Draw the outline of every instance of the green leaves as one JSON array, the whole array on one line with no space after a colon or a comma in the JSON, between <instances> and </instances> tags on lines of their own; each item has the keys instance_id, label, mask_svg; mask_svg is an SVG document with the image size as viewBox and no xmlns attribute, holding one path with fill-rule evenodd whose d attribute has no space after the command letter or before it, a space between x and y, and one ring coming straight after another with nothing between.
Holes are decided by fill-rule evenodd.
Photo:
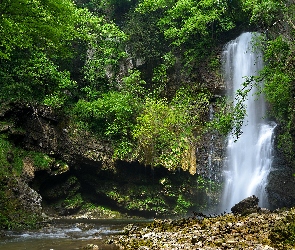
<instances>
[{"instance_id":1,"label":"green leaves","mask_svg":"<svg viewBox=\"0 0 295 250\"><path fill-rule=\"evenodd\" d=\"M107 76L115 67L110 68L114 65L118 66L118 61L125 55L120 48L122 42L126 37L113 22L108 22L102 17L95 17L85 9L78 9L71 0L19 0L7 0L0 8L0 34L1 38L0 45L0 74L1 84L0 89L2 93L0 97L1 101L24 102L34 102L60 108L74 100L75 96L85 93L98 91L99 81L108 81ZM75 74L77 80L83 78L88 81L81 83L73 80ZM84 51L84 55L77 55Z\"/></svg>"},{"instance_id":2,"label":"green leaves","mask_svg":"<svg viewBox=\"0 0 295 250\"><path fill-rule=\"evenodd\" d=\"M243 5L243 7L246 13L249 13L250 18L250 22L256 24L261 27L266 28L267 28L274 24L282 15L281 15L284 10L286 6L283 1L275 0L245 0L247 1L242 1Z\"/></svg>"},{"instance_id":3,"label":"green leaves","mask_svg":"<svg viewBox=\"0 0 295 250\"><path fill-rule=\"evenodd\" d=\"M132 103L132 96L128 94L123 94L119 92L110 92L105 94L100 98L95 101L91 102L86 102L82 100L79 101L76 106L75 111L78 116L89 123L94 130L103 132L104 136L112 136L127 135L130 125L130 119L132 119L133 110Z\"/></svg>"},{"instance_id":4,"label":"green leaves","mask_svg":"<svg viewBox=\"0 0 295 250\"><path fill-rule=\"evenodd\" d=\"M135 158L147 165L157 166L162 165L170 170L174 170L181 167L185 170L190 170L193 174L196 166L195 160L195 149L196 135L202 133L201 128L201 123L202 112L208 104L207 96L201 92L195 99L186 91L180 90L171 102L164 99L147 98L144 107L143 112L138 116L136 125L133 131L133 136L136 141L135 154ZM193 113L192 105L195 101L199 108L198 113Z\"/></svg>"},{"instance_id":5,"label":"green leaves","mask_svg":"<svg viewBox=\"0 0 295 250\"><path fill-rule=\"evenodd\" d=\"M113 90L103 93L95 92L94 95L91 89L90 89L86 100L80 99L76 105L75 104L74 112L77 116L77 118L89 124L90 128L104 136L121 140L122 138L130 136L130 132L135 122L136 117L141 107L141 99L145 93L143 86L146 82L141 79L139 71L129 71L129 75L123 78L120 88L117 90Z\"/></svg>"},{"instance_id":6,"label":"green leaves","mask_svg":"<svg viewBox=\"0 0 295 250\"><path fill-rule=\"evenodd\" d=\"M293 42L289 41L285 38L280 35L274 39L267 42L264 48L265 56L266 61L268 62L262 72L265 82L265 86L264 91L267 99L271 104L272 110L272 114L281 122L285 122L289 119L288 117L292 114L291 107L293 105L292 94L293 89L292 84L294 77L294 69L295 65L293 60L295 53L294 46Z\"/></svg>"},{"instance_id":7,"label":"green leaves","mask_svg":"<svg viewBox=\"0 0 295 250\"><path fill-rule=\"evenodd\" d=\"M190 0L166 1L157 1L145 0L139 5L138 10L141 12L154 11L161 8L165 10L165 14L159 21L159 25L164 32L166 38L171 39L175 45L183 44L193 37L198 36L205 36L212 35L212 31L223 31L228 30L234 27L234 23L227 14L230 8L227 4L227 1L203 0L196 1Z\"/></svg>"},{"instance_id":8,"label":"green leaves","mask_svg":"<svg viewBox=\"0 0 295 250\"><path fill-rule=\"evenodd\" d=\"M1 67L0 74L0 79L2 83L0 86L0 90L2 94L0 98L1 101L12 101L40 103L47 102L52 96L59 96L59 102L52 103L53 106L60 106L64 104L71 90L75 88L76 84L74 81L70 80L69 72L60 70L58 66L53 63L42 51L35 50L30 53L26 52L19 52L18 54L14 54L13 60L2 60L0 63Z\"/></svg>"},{"instance_id":9,"label":"green leaves","mask_svg":"<svg viewBox=\"0 0 295 250\"><path fill-rule=\"evenodd\" d=\"M86 58L86 62L83 69L84 78L88 83L93 84L97 83L103 79L112 78L116 70L119 66L119 63L122 58L126 57L126 54L121 47L123 42L127 37L115 24L111 22L107 22L102 18L95 18L91 19L87 18L84 21L84 26L80 29L83 36L88 44L86 45L88 48ZM89 24L89 20L91 21Z\"/></svg>"},{"instance_id":10,"label":"green leaves","mask_svg":"<svg viewBox=\"0 0 295 250\"><path fill-rule=\"evenodd\" d=\"M59 0L55 1L51 0L46 1L36 0L22 0L18 1L14 0L9 0L2 4L0 8L1 17L0 18L0 34L1 38L0 45L0 56L3 58L9 58L13 50L17 48L24 49L34 46L46 48L48 51L53 50L58 51L66 56L68 56L67 52L63 49L68 43L68 41L72 40L76 35L75 27L77 14L74 4L69 0Z\"/></svg>"}]
</instances>

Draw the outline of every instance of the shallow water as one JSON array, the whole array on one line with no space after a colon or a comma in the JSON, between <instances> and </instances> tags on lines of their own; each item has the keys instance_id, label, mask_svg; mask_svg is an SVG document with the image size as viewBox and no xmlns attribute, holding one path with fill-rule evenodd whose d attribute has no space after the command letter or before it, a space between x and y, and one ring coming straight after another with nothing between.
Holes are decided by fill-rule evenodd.
<instances>
[{"instance_id":1,"label":"shallow water","mask_svg":"<svg viewBox=\"0 0 295 250\"><path fill-rule=\"evenodd\" d=\"M65 220L63 221L58 221L49 224L45 227L38 230L16 231L5 231L5 237L0 238L0 249L3 250L67 250L82 249L89 244L93 244L98 246L100 250L115 250L119 248L111 244L105 244L106 239L121 232L126 225L130 223L142 223L142 221L124 220L79 220L81 221L73 220Z\"/></svg>"}]
</instances>

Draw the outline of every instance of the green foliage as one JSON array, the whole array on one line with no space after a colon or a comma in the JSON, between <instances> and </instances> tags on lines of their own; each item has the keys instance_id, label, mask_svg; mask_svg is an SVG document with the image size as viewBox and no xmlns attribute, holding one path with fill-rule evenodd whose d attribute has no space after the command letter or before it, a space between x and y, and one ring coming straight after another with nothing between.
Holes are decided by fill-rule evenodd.
<instances>
[{"instance_id":1,"label":"green foliage","mask_svg":"<svg viewBox=\"0 0 295 250\"><path fill-rule=\"evenodd\" d=\"M79 118L87 122L93 130L102 134L107 135L113 136L120 135L126 135L128 130L128 117L132 116L132 111L133 111L131 107L132 103L132 96L128 94L122 94L119 92L110 92L105 94L100 98L92 102L88 102L81 100L76 104L75 111Z\"/></svg>"},{"instance_id":2,"label":"green foliage","mask_svg":"<svg viewBox=\"0 0 295 250\"><path fill-rule=\"evenodd\" d=\"M231 9L231 5L226 1L202 0L197 1L187 0L178 0L174 1L166 0L159 1L151 0L143 0L138 8L138 11L143 12L150 12L161 9L165 12L165 15L160 19L159 24L164 31L165 37L172 40L174 45L179 45L195 37L202 39L202 36L207 36L217 32L228 30L234 28L234 23L227 11Z\"/></svg>"},{"instance_id":3,"label":"green foliage","mask_svg":"<svg viewBox=\"0 0 295 250\"><path fill-rule=\"evenodd\" d=\"M145 81L141 79L141 75L140 71L136 70L129 70L128 75L124 77L123 76L122 82L120 87L120 91L125 93L129 93L133 95L136 99L140 98L144 98L144 97L147 93L145 88L143 87L147 84L146 83Z\"/></svg>"},{"instance_id":4,"label":"green foliage","mask_svg":"<svg viewBox=\"0 0 295 250\"><path fill-rule=\"evenodd\" d=\"M292 165L292 160L294 156L294 134L293 130L294 126L294 110L295 104L294 99L295 93L294 89L295 69L295 62L294 58L295 52L294 35L294 3L290 3L280 10L281 12L277 19L284 17L285 20L283 24L279 19L269 30L269 38L263 43L264 47L263 47L266 63L266 64L261 74L265 86L263 91L270 105L270 113L277 121L280 126L280 133L278 136L278 146L282 151L288 160Z\"/></svg>"},{"instance_id":5,"label":"green foliage","mask_svg":"<svg viewBox=\"0 0 295 250\"><path fill-rule=\"evenodd\" d=\"M35 169L36 167L36 170L49 170L51 165L52 164L54 160L47 155L43 153L35 152L31 152L27 155L32 159Z\"/></svg>"},{"instance_id":6,"label":"green foliage","mask_svg":"<svg viewBox=\"0 0 295 250\"><path fill-rule=\"evenodd\" d=\"M243 101L247 98L247 93L249 89L247 89L246 92L240 90L237 97L237 102L235 103L224 98L220 100L217 104L219 110L214 114L214 119L207 124L209 129L213 129L216 130L223 135L227 135L231 132L234 137L238 139L242 133L242 128L244 119L246 115L246 108Z\"/></svg>"},{"instance_id":7,"label":"green foliage","mask_svg":"<svg viewBox=\"0 0 295 250\"><path fill-rule=\"evenodd\" d=\"M18 148L14 147L14 145L10 143L8 139L3 135L1 135L0 138L0 174L4 176L9 176L13 174L20 175L22 171L23 165L23 161L24 156L26 153L25 151Z\"/></svg>"},{"instance_id":8,"label":"green foliage","mask_svg":"<svg viewBox=\"0 0 295 250\"><path fill-rule=\"evenodd\" d=\"M63 203L64 203L65 208L69 210L76 210L80 208L83 204L84 202L82 197L80 193L74 195L70 197L68 197L66 198Z\"/></svg>"},{"instance_id":9,"label":"green foliage","mask_svg":"<svg viewBox=\"0 0 295 250\"><path fill-rule=\"evenodd\" d=\"M280 36L275 39L271 41L269 41L265 50L265 58L268 62L262 73L264 77L265 81L265 86L264 91L267 99L272 105L272 110L275 116L281 121L285 120L288 117L289 113L291 97L292 83L294 75L292 71L293 65L288 63L294 52L290 50L290 46L286 40Z\"/></svg>"},{"instance_id":10,"label":"green foliage","mask_svg":"<svg viewBox=\"0 0 295 250\"><path fill-rule=\"evenodd\" d=\"M127 37L112 22L108 22L102 17L96 17L86 10L77 8L73 2L68 0L49 1L33 0L23 0L19 1L11 0L0 6L1 17L0 22L1 29L0 56L1 60L0 64L1 94L1 101L24 102L30 102L41 103L55 107L60 108L74 101L76 96L84 92L85 83L73 81L73 74L78 79L84 78L89 85L88 90L97 91L90 84L106 78L107 66L117 64L119 59L126 54L119 49L121 42ZM83 56L79 55L83 51Z\"/></svg>"},{"instance_id":11,"label":"green foliage","mask_svg":"<svg viewBox=\"0 0 295 250\"><path fill-rule=\"evenodd\" d=\"M1 60L0 64L1 66L0 75L1 83L0 90L2 94L1 97L1 101L23 102L38 103L42 103L58 107L60 107L64 105L74 87L75 89L76 83L70 79L69 72L60 70L58 66L53 63L42 51L35 50L30 52L32 53L21 51L15 54L10 60Z\"/></svg>"},{"instance_id":12,"label":"green foliage","mask_svg":"<svg viewBox=\"0 0 295 250\"><path fill-rule=\"evenodd\" d=\"M169 75L168 71L175 65L176 59L174 55L170 52L168 53L167 53L162 56L162 60L163 62L156 67L154 68L152 80L156 87L154 87L154 94L158 95L160 96L166 88L168 84L169 80Z\"/></svg>"},{"instance_id":13,"label":"green foliage","mask_svg":"<svg viewBox=\"0 0 295 250\"><path fill-rule=\"evenodd\" d=\"M202 92L194 98L188 91L180 90L172 101L170 102L164 99L160 100L153 98L147 98L142 114L137 119L137 123L133 131L133 136L137 143L135 151L136 157L138 159L145 164L155 166L161 165L171 170L174 170L179 167L187 169L187 163L190 154L193 150L195 144L197 134L201 134L201 118L205 109L208 104L208 96ZM194 100L199 109L192 106ZM197 109L199 113L194 113Z\"/></svg>"},{"instance_id":14,"label":"green foliage","mask_svg":"<svg viewBox=\"0 0 295 250\"><path fill-rule=\"evenodd\" d=\"M0 136L0 175L4 175L9 176L14 175L18 176L22 173L24 160L27 159L31 161L36 169L37 170L44 170L49 169L54 160L44 153L31 151L27 151L16 147L11 143L10 143L8 139L3 136Z\"/></svg>"},{"instance_id":15,"label":"green foliage","mask_svg":"<svg viewBox=\"0 0 295 250\"><path fill-rule=\"evenodd\" d=\"M64 48L68 45L68 41L72 39L77 33L75 26L78 14L74 4L69 0L49 0L45 2L38 0L10 0L0 5L0 10L1 16L0 21L1 25L0 34L1 38L0 47L0 58L10 58L11 54L16 48L23 49L31 48L34 46L45 48L49 51L54 50L68 57L68 52Z\"/></svg>"},{"instance_id":16,"label":"green foliage","mask_svg":"<svg viewBox=\"0 0 295 250\"><path fill-rule=\"evenodd\" d=\"M249 16L250 18L250 23L253 23L263 28L265 28L269 27L275 23L278 19L282 17L282 12L285 8L286 6L284 2L285 1L275 0L245 0L247 1L242 1L242 7Z\"/></svg>"},{"instance_id":17,"label":"green foliage","mask_svg":"<svg viewBox=\"0 0 295 250\"><path fill-rule=\"evenodd\" d=\"M218 1L214 0L142 0L136 10L143 14L147 13L158 16L158 20L157 24L169 45L169 51L176 55L185 67L182 73L185 75L191 75L199 66L211 53L216 43L226 32L235 28L237 24L239 25L247 21L242 18L245 14L241 6L240 0L229 1L225 0Z\"/></svg>"},{"instance_id":18,"label":"green foliage","mask_svg":"<svg viewBox=\"0 0 295 250\"><path fill-rule=\"evenodd\" d=\"M137 4L138 0L75 0L75 1L78 5L79 6L88 8L91 12L95 13L97 16L106 15L107 18L114 20L116 20L116 22L120 22L124 16L131 8Z\"/></svg>"},{"instance_id":19,"label":"green foliage","mask_svg":"<svg viewBox=\"0 0 295 250\"><path fill-rule=\"evenodd\" d=\"M120 60L126 57L126 54L123 49L122 46L127 37L115 24L111 22L107 22L101 17L99 18L93 18L89 20L91 21L90 26L87 22L83 31L84 39L89 43L85 45L88 47L85 64L83 68L84 79L88 85L85 86L90 86L94 91L102 87L100 85L106 81L112 80L115 76L119 67Z\"/></svg>"},{"instance_id":20,"label":"green foliage","mask_svg":"<svg viewBox=\"0 0 295 250\"><path fill-rule=\"evenodd\" d=\"M165 40L163 33L159 28L157 24L161 13L153 13L152 15L147 13L132 12L128 14L126 22L123 28L125 32L128 37L128 45L127 50L134 60L139 59L146 63L151 67L154 67L161 59L161 57L167 50L168 43Z\"/></svg>"},{"instance_id":21,"label":"green foliage","mask_svg":"<svg viewBox=\"0 0 295 250\"><path fill-rule=\"evenodd\" d=\"M133 156L134 142L127 138L123 138L115 144L115 147L113 157L115 159L119 159L124 160L129 159L133 159Z\"/></svg>"},{"instance_id":22,"label":"green foliage","mask_svg":"<svg viewBox=\"0 0 295 250\"><path fill-rule=\"evenodd\" d=\"M192 207L193 204L189 201L184 198L183 195L180 194L177 199L177 204L175 208L175 210L177 213L184 214L188 211L190 207Z\"/></svg>"},{"instance_id":23,"label":"green foliage","mask_svg":"<svg viewBox=\"0 0 295 250\"><path fill-rule=\"evenodd\" d=\"M287 127L284 127L284 131L279 134L278 137L278 147L284 154L284 155L289 162L292 162L294 158L294 139L292 133L291 135L291 130L292 130L289 126L285 126ZM291 121L289 124L290 125Z\"/></svg>"},{"instance_id":24,"label":"green foliage","mask_svg":"<svg viewBox=\"0 0 295 250\"><path fill-rule=\"evenodd\" d=\"M135 72L128 77L124 78L123 83L123 91L111 91L104 94L96 100L90 102L83 100L79 100L74 110L79 119L89 124L90 128L103 135L113 138L119 138L126 136L130 133L131 129L135 122L135 118L140 106L138 95L142 95L144 90L141 86L144 82L138 79L139 75Z\"/></svg>"}]
</instances>

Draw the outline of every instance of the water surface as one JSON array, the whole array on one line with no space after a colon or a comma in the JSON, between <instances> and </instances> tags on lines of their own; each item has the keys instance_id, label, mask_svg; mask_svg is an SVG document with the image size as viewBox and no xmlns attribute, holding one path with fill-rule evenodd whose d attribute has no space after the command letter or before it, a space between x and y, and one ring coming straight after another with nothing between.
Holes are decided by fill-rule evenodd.
<instances>
[{"instance_id":1,"label":"water surface","mask_svg":"<svg viewBox=\"0 0 295 250\"><path fill-rule=\"evenodd\" d=\"M89 244L93 244L98 246L100 250L117 250L118 248L112 244L106 244L105 241L112 236L121 233L124 227L130 223L143 223L143 221L129 220L59 220L45 226L41 229L37 230L15 231L5 231L5 236L0 239L0 249L3 250L66 250L83 249Z\"/></svg>"}]
</instances>

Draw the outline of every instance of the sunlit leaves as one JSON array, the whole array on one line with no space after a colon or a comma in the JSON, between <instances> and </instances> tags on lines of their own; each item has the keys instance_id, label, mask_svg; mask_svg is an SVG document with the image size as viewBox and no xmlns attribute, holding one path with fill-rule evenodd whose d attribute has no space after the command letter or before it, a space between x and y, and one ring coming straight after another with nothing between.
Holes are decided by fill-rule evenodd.
<instances>
[{"instance_id":1,"label":"sunlit leaves","mask_svg":"<svg viewBox=\"0 0 295 250\"><path fill-rule=\"evenodd\" d=\"M174 3L176 1L174 0L143 0L139 5L137 9L140 12L146 12L155 11L159 9L167 8L167 5L170 5Z\"/></svg>"},{"instance_id":2,"label":"sunlit leaves","mask_svg":"<svg viewBox=\"0 0 295 250\"><path fill-rule=\"evenodd\" d=\"M290 109L290 105L292 105L292 84L294 77L294 66L291 62L294 57L294 51L292 51L292 44L283 38L282 36L278 36L277 38L273 40L268 42L265 51L265 57L268 63L264 69L262 73L265 79L265 86L264 91L267 99L272 105L272 110L274 114L280 121L284 121L288 117Z\"/></svg>"},{"instance_id":3,"label":"sunlit leaves","mask_svg":"<svg viewBox=\"0 0 295 250\"><path fill-rule=\"evenodd\" d=\"M1 35L0 47L2 58L8 58L11 52L16 48L24 49L33 46L44 47L48 50L57 50L67 56L66 52L63 48L68 41L75 37L76 33L75 29L76 19L76 9L73 3L69 0L46 1L34 0L22 0L18 1L14 0L10 0L0 5L0 37Z\"/></svg>"},{"instance_id":4,"label":"sunlit leaves","mask_svg":"<svg viewBox=\"0 0 295 250\"><path fill-rule=\"evenodd\" d=\"M275 118L280 126L280 132L278 136L278 148L280 148L290 163L294 160L294 116L295 104L294 100L295 94L294 82L295 76L295 48L294 37L295 33L294 18L294 10L295 6L294 1L277 1L273 0L263 1L257 1L251 0L245 2L249 8L251 4L255 3L252 14L252 21L260 23L268 28L268 41L264 43L264 53L266 64L261 74L264 81L264 92L270 107L270 115Z\"/></svg>"},{"instance_id":5,"label":"sunlit leaves","mask_svg":"<svg viewBox=\"0 0 295 250\"><path fill-rule=\"evenodd\" d=\"M228 10L231 6L227 6L227 1L203 0L196 1L190 0L166 1L158 1L144 0L139 6L138 10L143 12L148 11L154 11L159 8L163 8L165 11L164 17L159 20L159 24L167 38L173 40L176 45L179 45L187 41L196 35L205 36L212 33L212 27L214 32L218 32L228 30L234 27L234 22L228 14Z\"/></svg>"},{"instance_id":6,"label":"sunlit leaves","mask_svg":"<svg viewBox=\"0 0 295 250\"><path fill-rule=\"evenodd\" d=\"M80 9L70 0L9 0L0 6L0 50L1 68L0 76L3 83L1 89L4 93L0 98L12 101L25 102L32 101L56 107L61 107L71 98L80 92L79 87L69 72L82 75L81 69L86 61L83 73L88 82L93 82L97 85L99 79L107 77L107 70L112 70L110 65L115 65L125 54L119 47L126 36L114 23L108 22L102 17L96 17L86 9ZM75 57L79 57L79 69L68 63ZM93 90L94 86L81 86L81 93ZM85 46L88 50L88 58L85 52ZM85 54L77 56L78 53Z\"/></svg>"},{"instance_id":7,"label":"sunlit leaves","mask_svg":"<svg viewBox=\"0 0 295 250\"><path fill-rule=\"evenodd\" d=\"M75 114L79 116L79 119L87 123L93 131L102 135L106 137L119 139L123 136L127 136L130 131L133 124L136 111L139 107L135 103L132 95L128 93L113 92L109 92L104 94L99 98L95 101L89 102L82 100L78 101L74 110Z\"/></svg>"},{"instance_id":8,"label":"sunlit leaves","mask_svg":"<svg viewBox=\"0 0 295 250\"><path fill-rule=\"evenodd\" d=\"M282 11L284 10L285 6L285 5L284 1L276 0L245 0L247 1L242 1L244 10L249 13L250 17L250 22L254 23L264 28L270 27L270 26L274 24L275 21L282 17Z\"/></svg>"},{"instance_id":9,"label":"sunlit leaves","mask_svg":"<svg viewBox=\"0 0 295 250\"><path fill-rule=\"evenodd\" d=\"M126 40L127 36L112 22L107 22L102 18L91 18L87 17L82 23L80 32L82 35L82 39L85 35L86 45L88 48L85 65L83 70L84 74L84 78L90 83L95 83L106 77L111 78L111 73L115 73L115 68L118 67L119 62L122 58L126 57L126 54L122 48L122 42Z\"/></svg>"},{"instance_id":10,"label":"sunlit leaves","mask_svg":"<svg viewBox=\"0 0 295 250\"><path fill-rule=\"evenodd\" d=\"M179 167L187 170L187 166L186 162L191 161L188 159L195 156L193 150L197 139L197 135L202 133L202 113L208 104L207 94L201 93L195 97L191 96L188 91L180 90L171 102L164 99L147 98L144 107L143 111L137 119L137 123L133 131L133 136L136 141L135 154L136 158L145 164L156 166L161 165L171 170L174 170ZM196 107L192 108L194 103L199 107L197 113L194 113Z\"/></svg>"},{"instance_id":11,"label":"sunlit leaves","mask_svg":"<svg viewBox=\"0 0 295 250\"><path fill-rule=\"evenodd\" d=\"M141 108L141 103L145 93L143 86L146 83L141 79L139 71L129 71L129 75L123 78L120 89L101 93L96 92L95 99L88 96L88 100L84 100L81 98L75 106L74 112L77 117L89 125L90 129L106 137L116 139L117 141L121 141L127 138L131 139L131 132L136 120L136 118ZM89 94L91 94L91 90L89 90Z\"/></svg>"}]
</instances>

